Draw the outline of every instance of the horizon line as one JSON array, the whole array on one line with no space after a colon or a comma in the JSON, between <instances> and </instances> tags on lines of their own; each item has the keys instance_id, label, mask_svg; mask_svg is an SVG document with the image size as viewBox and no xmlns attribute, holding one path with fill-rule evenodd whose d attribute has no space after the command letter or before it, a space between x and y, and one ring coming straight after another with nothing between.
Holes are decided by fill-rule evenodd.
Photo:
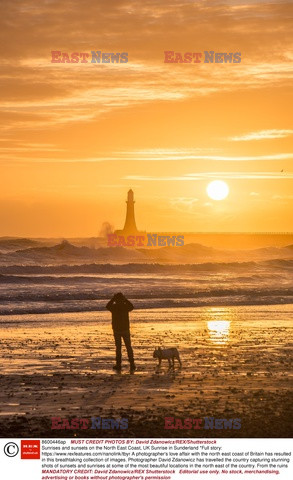
<instances>
[{"instance_id":1,"label":"horizon line","mask_svg":"<svg viewBox=\"0 0 293 480\"><path fill-rule=\"evenodd\" d=\"M175 231L152 231L140 232L137 233L153 234L166 235L166 234L171 235L179 234L190 235L282 235L286 236L289 235L293 235L293 231L291 232L255 232L251 231L235 232L230 231L220 232L197 232ZM22 236L13 236L6 235L0 236L0 240L3 239L63 239L68 239L66 238L75 239L104 239L107 237L97 236L67 236L63 235L57 236L30 236L26 235Z\"/></svg>"}]
</instances>

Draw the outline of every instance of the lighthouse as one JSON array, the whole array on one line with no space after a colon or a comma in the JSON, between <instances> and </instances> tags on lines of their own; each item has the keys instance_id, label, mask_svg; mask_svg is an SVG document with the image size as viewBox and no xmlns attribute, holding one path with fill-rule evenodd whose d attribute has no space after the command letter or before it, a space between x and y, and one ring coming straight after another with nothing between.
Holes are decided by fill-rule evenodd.
<instances>
[{"instance_id":1,"label":"lighthouse","mask_svg":"<svg viewBox=\"0 0 293 480\"><path fill-rule=\"evenodd\" d=\"M134 210L134 203L135 205L134 197L134 193L132 189L128 190L127 200L126 202L127 206L125 224L123 229L123 233L126 235L132 235L138 233L138 230L136 226Z\"/></svg>"},{"instance_id":2,"label":"lighthouse","mask_svg":"<svg viewBox=\"0 0 293 480\"><path fill-rule=\"evenodd\" d=\"M135 204L134 197L134 193L132 189L130 189L127 194L127 198L126 203L127 206L126 211L126 217L124 226L123 230L115 230L114 234L126 237L129 236L135 236L139 235L141 236L145 236L145 232L139 231L137 228L135 219L134 204Z\"/></svg>"}]
</instances>

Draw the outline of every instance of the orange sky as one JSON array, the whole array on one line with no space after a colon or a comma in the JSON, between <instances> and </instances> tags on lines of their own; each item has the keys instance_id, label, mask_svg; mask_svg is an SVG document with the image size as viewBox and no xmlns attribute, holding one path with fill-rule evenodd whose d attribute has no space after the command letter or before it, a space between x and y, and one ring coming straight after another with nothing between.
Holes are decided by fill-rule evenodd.
<instances>
[{"instance_id":1,"label":"orange sky","mask_svg":"<svg viewBox=\"0 0 293 480\"><path fill-rule=\"evenodd\" d=\"M2 0L0 6L0 46L1 62L0 85L0 160L1 166L0 215L0 235L35 236L97 236L103 222L108 221L118 228L123 228L127 190L132 187L135 193L137 225L141 229L153 231L292 231L293 177L292 72L292 3L279 1L152 1L114 0L89 1L21 0L13 2ZM242 52L241 64L164 64L164 50L199 52L210 49L219 52ZM128 52L129 62L124 64L51 64L51 50L66 52ZM230 194L227 199L217 202L207 198L206 185L213 179L223 179L229 184Z\"/></svg>"}]
</instances>

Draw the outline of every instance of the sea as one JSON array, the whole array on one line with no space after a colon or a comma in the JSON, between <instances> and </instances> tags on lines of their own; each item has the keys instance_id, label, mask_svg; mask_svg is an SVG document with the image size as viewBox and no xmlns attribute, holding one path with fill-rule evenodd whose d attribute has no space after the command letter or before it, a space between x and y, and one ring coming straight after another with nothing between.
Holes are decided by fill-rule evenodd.
<instances>
[{"instance_id":1,"label":"sea","mask_svg":"<svg viewBox=\"0 0 293 480\"><path fill-rule=\"evenodd\" d=\"M0 267L0 322L5 323L5 317L13 315L22 316L40 314L105 311L105 306L114 293L121 292L132 302L136 310L165 309L172 309L192 307L267 305L287 305L293 303L293 260L276 259L258 262L211 263L175 265L151 264L124 264L120 265L102 264L35 266L21 265Z\"/></svg>"}]
</instances>

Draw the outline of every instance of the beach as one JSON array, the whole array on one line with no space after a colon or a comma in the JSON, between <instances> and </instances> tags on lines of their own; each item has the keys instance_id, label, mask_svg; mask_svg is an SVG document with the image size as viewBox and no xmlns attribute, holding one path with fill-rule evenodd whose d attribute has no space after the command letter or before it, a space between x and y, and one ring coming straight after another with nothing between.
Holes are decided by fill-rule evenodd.
<instances>
[{"instance_id":1,"label":"beach","mask_svg":"<svg viewBox=\"0 0 293 480\"><path fill-rule=\"evenodd\" d=\"M4 315L1 320L1 378L0 401L1 406L0 429L2 437L132 437L289 437L293 435L288 422L292 400L290 376L292 344L292 305L274 305L214 306L191 308L158 308L134 310L131 314L131 333L137 368L135 374L130 374L124 348L122 374L115 373L112 369L114 362L114 345L109 311L20 315ZM51 417L72 418L90 418L94 416L105 418L128 418L128 429L74 429L53 430ZM241 419L241 429L165 429L165 417L192 418ZM182 369L175 363L175 369L169 370L167 361L163 361L160 370L152 353L157 346L178 348L182 361Z\"/></svg>"}]
</instances>

